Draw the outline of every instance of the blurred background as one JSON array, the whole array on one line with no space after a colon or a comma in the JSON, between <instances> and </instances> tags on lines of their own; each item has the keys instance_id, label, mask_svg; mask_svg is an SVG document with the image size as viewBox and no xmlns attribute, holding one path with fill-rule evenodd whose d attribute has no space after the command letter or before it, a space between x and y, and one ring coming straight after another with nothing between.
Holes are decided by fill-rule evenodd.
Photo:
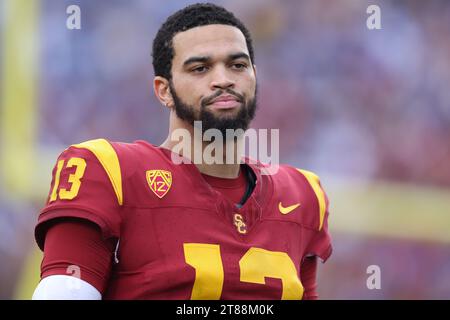
<instances>
[{"instance_id":1,"label":"blurred background","mask_svg":"<svg viewBox=\"0 0 450 320\"><path fill-rule=\"evenodd\" d=\"M280 161L318 173L331 201L329 222L334 244L334 255L319 269L319 294L322 299L450 299L450 1L445 1L285 0L211 1L223 5L244 21L253 34L259 85L259 109L253 128L280 128ZM98 137L128 142L143 138L158 145L166 138L168 126L168 114L153 96L152 85L151 45L159 25L172 13L193 1L122 1L0 0L0 299L29 299L39 279L40 253L34 242L33 229L50 187L51 170L59 153L69 145ZM66 8L74 3L81 8L81 30L68 30ZM373 3L381 8L381 30L368 30L366 8ZM367 285L367 267L378 265L381 271L381 290L368 290Z\"/></svg>"}]
</instances>

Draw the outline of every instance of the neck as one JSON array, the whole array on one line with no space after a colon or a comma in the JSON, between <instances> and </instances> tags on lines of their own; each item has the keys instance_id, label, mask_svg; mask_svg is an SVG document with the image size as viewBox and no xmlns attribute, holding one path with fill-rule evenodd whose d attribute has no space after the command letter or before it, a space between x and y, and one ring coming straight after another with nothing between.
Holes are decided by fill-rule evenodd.
<instances>
[{"instance_id":1,"label":"neck","mask_svg":"<svg viewBox=\"0 0 450 320\"><path fill-rule=\"evenodd\" d=\"M176 116L174 111L171 111L170 120L169 133L167 138L159 147L168 149L175 153L191 160L196 166L201 173L216 177L225 178L235 178L239 176L241 154L240 154L238 146L243 137L239 137L237 141L235 140L227 142L228 146L224 143L223 145L217 145L218 148L222 146L223 154L223 158L221 162L208 160L206 156L212 154L213 158L216 154L210 151L212 147L210 141L203 141L201 132L194 133L194 127L184 122ZM233 151L233 155L231 163L226 161L227 151ZM181 139L178 133L183 134ZM184 129L178 131L177 129ZM205 154L206 147L207 149Z\"/></svg>"}]
</instances>

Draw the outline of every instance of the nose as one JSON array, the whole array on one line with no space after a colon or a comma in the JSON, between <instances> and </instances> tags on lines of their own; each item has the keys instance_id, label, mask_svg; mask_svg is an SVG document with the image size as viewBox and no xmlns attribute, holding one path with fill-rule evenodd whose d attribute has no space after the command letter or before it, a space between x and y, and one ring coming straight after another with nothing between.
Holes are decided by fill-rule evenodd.
<instances>
[{"instance_id":1,"label":"nose","mask_svg":"<svg viewBox=\"0 0 450 320\"><path fill-rule=\"evenodd\" d=\"M230 76L229 72L224 67L220 67L218 66L214 71L212 74L212 80L210 85L212 90L214 91L218 89L223 89L232 88L235 86L235 82Z\"/></svg>"}]
</instances>

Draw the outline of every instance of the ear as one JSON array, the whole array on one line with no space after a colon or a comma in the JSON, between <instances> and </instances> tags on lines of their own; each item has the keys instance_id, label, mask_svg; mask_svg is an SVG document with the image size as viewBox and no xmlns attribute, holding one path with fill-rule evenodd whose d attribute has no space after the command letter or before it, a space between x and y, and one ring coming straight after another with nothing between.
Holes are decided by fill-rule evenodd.
<instances>
[{"instance_id":1,"label":"ear","mask_svg":"<svg viewBox=\"0 0 450 320\"><path fill-rule=\"evenodd\" d=\"M155 76L154 80L153 81L153 86L155 95L162 104L169 108L173 107L173 99L172 95L170 91L169 81L165 78L160 76Z\"/></svg>"}]
</instances>

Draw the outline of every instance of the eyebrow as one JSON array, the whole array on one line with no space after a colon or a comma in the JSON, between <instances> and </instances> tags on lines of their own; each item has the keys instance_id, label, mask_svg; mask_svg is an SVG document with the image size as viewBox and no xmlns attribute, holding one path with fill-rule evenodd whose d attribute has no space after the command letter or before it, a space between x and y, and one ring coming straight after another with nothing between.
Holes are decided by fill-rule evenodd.
<instances>
[{"instance_id":1,"label":"eyebrow","mask_svg":"<svg viewBox=\"0 0 450 320\"><path fill-rule=\"evenodd\" d=\"M243 52L239 52L241 53L237 53L229 55L229 60L234 60L243 58L247 60L249 63L250 61L250 56Z\"/></svg>"},{"instance_id":2,"label":"eyebrow","mask_svg":"<svg viewBox=\"0 0 450 320\"><path fill-rule=\"evenodd\" d=\"M193 63L199 62L202 63L206 63L212 60L213 59L209 56L193 56L184 61L183 66L185 67ZM238 59L243 58L250 62L250 58L249 55L243 52L239 52L239 53L230 54L227 59L228 61L232 61Z\"/></svg>"}]
</instances>

